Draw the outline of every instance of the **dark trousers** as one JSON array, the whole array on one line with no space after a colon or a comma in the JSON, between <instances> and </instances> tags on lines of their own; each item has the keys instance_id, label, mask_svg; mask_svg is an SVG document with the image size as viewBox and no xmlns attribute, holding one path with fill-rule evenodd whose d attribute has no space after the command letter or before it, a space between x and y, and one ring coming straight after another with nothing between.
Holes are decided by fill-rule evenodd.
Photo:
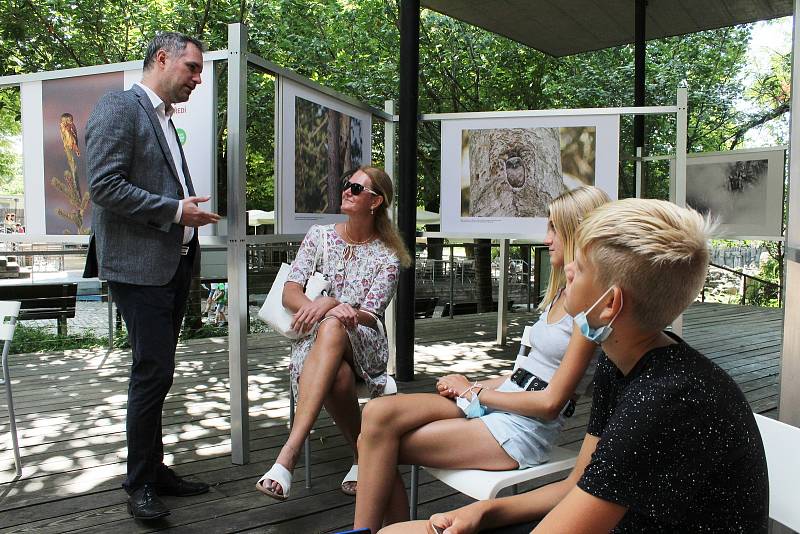
<instances>
[{"instance_id":1,"label":"dark trousers","mask_svg":"<svg viewBox=\"0 0 800 534\"><path fill-rule=\"evenodd\" d=\"M196 246L193 241L189 254L182 256L177 270L171 281L163 286L144 286L108 281L112 298L125 321L132 350L132 363L129 383L126 428L128 453L127 462L127 477L122 486L130 493L147 483L156 483L165 469L163 464L162 413L164 400L172 384L175 365L175 351L186 306L192 274L192 264Z\"/></svg>"}]
</instances>

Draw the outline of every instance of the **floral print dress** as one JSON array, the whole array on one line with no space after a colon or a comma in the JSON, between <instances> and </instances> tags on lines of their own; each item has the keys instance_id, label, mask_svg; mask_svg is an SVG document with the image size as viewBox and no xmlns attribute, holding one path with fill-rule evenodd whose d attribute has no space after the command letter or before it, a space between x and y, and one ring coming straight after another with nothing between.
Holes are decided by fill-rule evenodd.
<instances>
[{"instance_id":1,"label":"floral print dress","mask_svg":"<svg viewBox=\"0 0 800 534\"><path fill-rule=\"evenodd\" d=\"M315 271L323 273L331 283L330 295L339 301L382 318L386 307L396 291L399 266L399 261L395 253L378 239L362 245L349 245L336 231L333 225L314 225L307 233L291 266L287 281L295 282L303 286ZM364 325L359 325L354 329L347 330L352 350L355 370L359 377L367 384L372 398L381 395L386 383L388 355L388 344L384 333ZM293 342L291 349L290 377L296 395L303 364L315 341L319 324L316 324L309 335ZM325 261L324 246L327 242L327 261Z\"/></svg>"}]
</instances>

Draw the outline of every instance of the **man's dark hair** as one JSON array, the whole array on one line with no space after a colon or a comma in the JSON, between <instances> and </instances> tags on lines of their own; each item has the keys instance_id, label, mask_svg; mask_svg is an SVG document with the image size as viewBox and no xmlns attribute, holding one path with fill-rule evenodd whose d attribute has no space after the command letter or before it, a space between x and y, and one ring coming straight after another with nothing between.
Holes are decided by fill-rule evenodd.
<instances>
[{"instance_id":1,"label":"man's dark hair","mask_svg":"<svg viewBox=\"0 0 800 534\"><path fill-rule=\"evenodd\" d=\"M164 32L156 35L148 45L144 62L144 70L147 71L153 66L157 52L162 49L168 54L172 56L179 56L190 42L194 45L202 52L206 50L203 42L190 36L176 32Z\"/></svg>"}]
</instances>

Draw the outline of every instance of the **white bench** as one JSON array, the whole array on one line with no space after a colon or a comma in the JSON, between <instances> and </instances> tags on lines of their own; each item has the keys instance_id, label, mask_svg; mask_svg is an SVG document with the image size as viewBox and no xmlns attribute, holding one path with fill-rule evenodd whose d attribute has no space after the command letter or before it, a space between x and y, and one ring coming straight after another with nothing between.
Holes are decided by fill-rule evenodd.
<instances>
[{"instance_id":1,"label":"white bench","mask_svg":"<svg viewBox=\"0 0 800 534\"><path fill-rule=\"evenodd\" d=\"M797 488L797 484L800 479L800 429L755 413L756 419L765 449L769 478L769 517L791 529L800 532L800 492Z\"/></svg>"}]
</instances>

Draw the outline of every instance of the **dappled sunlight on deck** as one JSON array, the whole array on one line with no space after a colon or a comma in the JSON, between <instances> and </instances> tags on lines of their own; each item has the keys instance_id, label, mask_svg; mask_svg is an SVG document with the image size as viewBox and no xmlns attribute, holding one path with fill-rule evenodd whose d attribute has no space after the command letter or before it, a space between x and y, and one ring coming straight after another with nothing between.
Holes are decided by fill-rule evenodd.
<instances>
[{"instance_id":1,"label":"dappled sunlight on deck","mask_svg":"<svg viewBox=\"0 0 800 534\"><path fill-rule=\"evenodd\" d=\"M179 344L174 384L164 406L163 417L167 462L175 465L179 474L211 483L209 494L184 499L166 498L173 514L157 527L209 532L248 530L276 533L316 532L340 528L351 523L354 500L339 492L339 485L352 460L349 449L326 413L319 417L312 437L312 489L305 489L303 469L296 470L291 500L283 504L265 498L252 488L255 482L276 456L287 435L289 410L288 343L278 336L261 334L249 337L250 464L242 466L231 465L227 338L209 338ZM125 408L130 352L123 350L73 350L60 353L14 355L11 359L14 393L22 451L23 477L14 481L13 457L8 442L8 415L0 409L0 528L4 531L62 532L75 530L140 532L147 530L127 517L125 495L120 486L125 472ZM737 380L756 412L775 410L782 321L781 311L703 304L694 306L686 316L685 338L717 361ZM505 348L495 345L496 313L421 320L416 323L416 381L399 384L401 392L431 391L436 377L455 372L481 378L506 372L515 358L522 326L531 322L536 314L512 314L509 323L509 343ZM420 516L467 502L466 498L422 474ZM562 444L575 448L583 436L590 402L584 398L562 434Z\"/></svg>"}]
</instances>

